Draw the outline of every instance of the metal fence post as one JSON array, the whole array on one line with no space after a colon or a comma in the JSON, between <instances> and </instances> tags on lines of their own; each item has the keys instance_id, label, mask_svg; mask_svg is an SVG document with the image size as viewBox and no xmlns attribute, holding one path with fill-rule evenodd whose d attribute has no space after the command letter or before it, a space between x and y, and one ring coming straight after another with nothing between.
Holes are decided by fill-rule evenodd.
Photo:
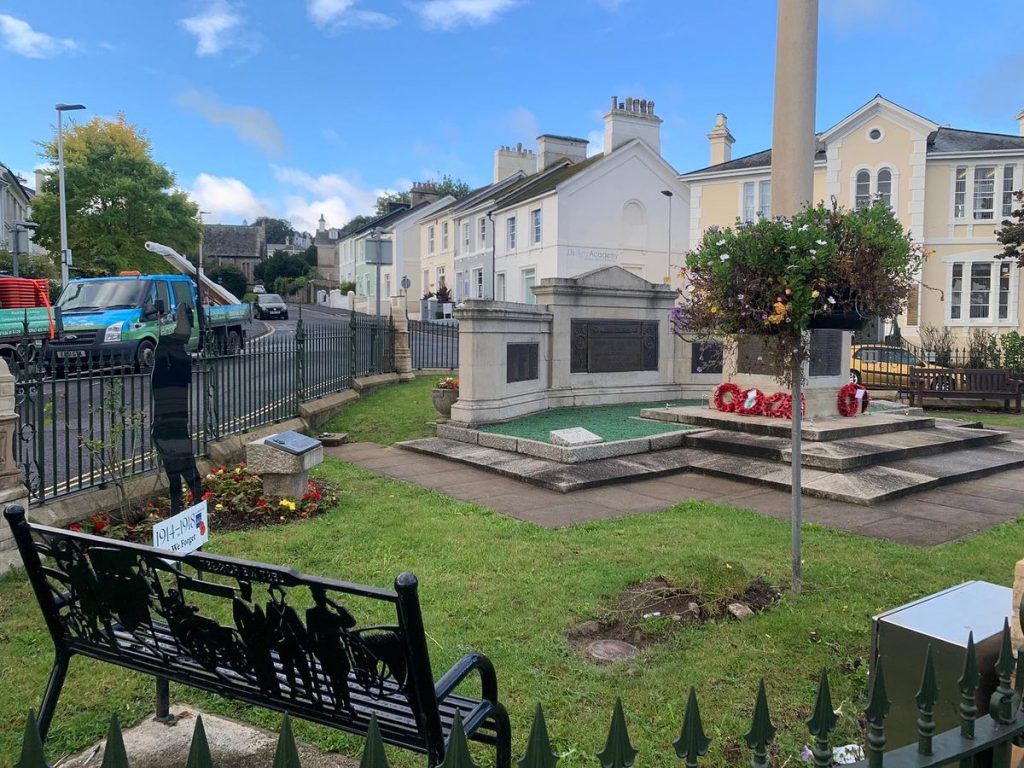
<instances>
[{"instance_id":1,"label":"metal fence post","mask_svg":"<svg viewBox=\"0 0 1024 768\"><path fill-rule=\"evenodd\" d=\"M303 323L301 309L301 304L299 310L299 315L296 326L295 339L296 340L295 351L296 383L297 381L296 393L298 402L304 402L306 399L306 362L305 358L306 352L306 335Z\"/></svg>"}]
</instances>

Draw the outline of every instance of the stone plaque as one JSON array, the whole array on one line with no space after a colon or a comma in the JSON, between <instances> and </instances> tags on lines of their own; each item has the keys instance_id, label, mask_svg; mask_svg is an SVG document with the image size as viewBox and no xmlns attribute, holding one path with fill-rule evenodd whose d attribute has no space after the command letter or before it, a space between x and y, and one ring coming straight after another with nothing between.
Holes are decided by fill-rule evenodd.
<instances>
[{"instance_id":1,"label":"stone plaque","mask_svg":"<svg viewBox=\"0 0 1024 768\"><path fill-rule=\"evenodd\" d=\"M841 374L843 369L843 361L841 357L843 347L842 330L831 330L817 329L810 332L809 376L833 376Z\"/></svg>"},{"instance_id":2,"label":"stone plaque","mask_svg":"<svg viewBox=\"0 0 1024 768\"><path fill-rule=\"evenodd\" d=\"M539 355L539 343L507 343L506 348L506 382L511 383L538 379Z\"/></svg>"},{"instance_id":3,"label":"stone plaque","mask_svg":"<svg viewBox=\"0 0 1024 768\"><path fill-rule=\"evenodd\" d=\"M770 362L765 349L765 340L759 336L744 336L738 341L737 350L737 373L744 374L776 375L776 372Z\"/></svg>"},{"instance_id":4,"label":"stone plaque","mask_svg":"<svg viewBox=\"0 0 1024 768\"><path fill-rule=\"evenodd\" d=\"M643 371L656 371L658 367L658 343L659 323L655 321L609 320L571 320L571 373L593 373Z\"/></svg>"},{"instance_id":5,"label":"stone plaque","mask_svg":"<svg viewBox=\"0 0 1024 768\"><path fill-rule=\"evenodd\" d=\"M603 438L582 427L570 428L550 431L549 436L550 442L554 445L569 447L574 447L591 445L603 443Z\"/></svg>"}]
</instances>

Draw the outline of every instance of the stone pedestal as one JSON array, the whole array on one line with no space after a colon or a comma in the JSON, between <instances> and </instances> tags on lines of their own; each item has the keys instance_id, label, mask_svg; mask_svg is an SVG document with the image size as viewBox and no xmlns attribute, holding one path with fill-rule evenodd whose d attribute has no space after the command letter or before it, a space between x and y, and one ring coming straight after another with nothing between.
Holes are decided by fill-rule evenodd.
<instances>
[{"instance_id":1,"label":"stone pedestal","mask_svg":"<svg viewBox=\"0 0 1024 768\"><path fill-rule=\"evenodd\" d=\"M815 330L810 332L810 354L804 364L803 392L806 405L806 419L831 418L839 415L837 405L838 390L849 382L849 366L852 332ZM758 337L744 337L737 343L726 345L723 363L723 381L732 381L744 389L754 387L766 393L790 390L780 384L767 360L760 353L760 341Z\"/></svg>"},{"instance_id":2,"label":"stone pedestal","mask_svg":"<svg viewBox=\"0 0 1024 768\"><path fill-rule=\"evenodd\" d=\"M265 442L270 436L247 444L246 449L246 459L249 470L262 478L265 496L275 499L288 498L292 500L301 499L308 489L308 471L323 461L323 447L319 444L314 448L301 454L293 454Z\"/></svg>"},{"instance_id":3,"label":"stone pedestal","mask_svg":"<svg viewBox=\"0 0 1024 768\"><path fill-rule=\"evenodd\" d=\"M395 333L395 360L396 370L401 381L410 381L414 379L415 375L412 370L410 343L407 318L404 303L407 300L403 297L393 297L390 299L391 305L391 316L393 321Z\"/></svg>"},{"instance_id":4,"label":"stone pedestal","mask_svg":"<svg viewBox=\"0 0 1024 768\"><path fill-rule=\"evenodd\" d=\"M1009 615L1017 618L1021 603L1024 598L1024 560L1021 560L1016 563L1013 584L1013 604ZM1024 643L1024 634L1021 629L1019 621L1015 620L1011 620L1011 628L1012 646L1014 650L1020 648Z\"/></svg>"}]
</instances>

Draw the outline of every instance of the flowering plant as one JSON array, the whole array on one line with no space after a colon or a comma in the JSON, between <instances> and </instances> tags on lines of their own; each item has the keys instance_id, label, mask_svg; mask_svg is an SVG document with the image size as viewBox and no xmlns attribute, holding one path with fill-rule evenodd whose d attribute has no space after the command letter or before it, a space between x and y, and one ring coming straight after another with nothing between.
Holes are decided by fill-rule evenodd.
<instances>
[{"instance_id":1,"label":"flowering plant","mask_svg":"<svg viewBox=\"0 0 1024 768\"><path fill-rule=\"evenodd\" d=\"M766 337L766 350L782 381L788 381L794 357L804 355L804 334L818 320L838 315L895 317L901 310L925 255L923 247L914 245L888 206L881 202L855 211L841 210L834 200L830 208L822 204L804 209L790 219L782 217L738 224L733 228L708 228L697 248L687 254L683 289L670 317L673 331L687 340L707 343L715 338L757 335Z\"/></svg>"},{"instance_id":2,"label":"flowering plant","mask_svg":"<svg viewBox=\"0 0 1024 768\"><path fill-rule=\"evenodd\" d=\"M445 377L437 382L435 386L436 389L446 389L459 390L459 379L456 377Z\"/></svg>"}]
</instances>

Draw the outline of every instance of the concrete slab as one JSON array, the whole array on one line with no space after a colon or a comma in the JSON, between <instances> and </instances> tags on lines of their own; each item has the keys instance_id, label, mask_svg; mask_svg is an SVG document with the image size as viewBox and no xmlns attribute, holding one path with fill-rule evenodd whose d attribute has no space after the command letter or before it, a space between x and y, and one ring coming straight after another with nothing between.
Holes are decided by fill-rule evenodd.
<instances>
[{"instance_id":1,"label":"concrete slab","mask_svg":"<svg viewBox=\"0 0 1024 768\"><path fill-rule=\"evenodd\" d=\"M551 430L549 433L550 444L567 447L576 447L594 445L605 442L602 437L582 427L575 427L565 429Z\"/></svg>"}]
</instances>

